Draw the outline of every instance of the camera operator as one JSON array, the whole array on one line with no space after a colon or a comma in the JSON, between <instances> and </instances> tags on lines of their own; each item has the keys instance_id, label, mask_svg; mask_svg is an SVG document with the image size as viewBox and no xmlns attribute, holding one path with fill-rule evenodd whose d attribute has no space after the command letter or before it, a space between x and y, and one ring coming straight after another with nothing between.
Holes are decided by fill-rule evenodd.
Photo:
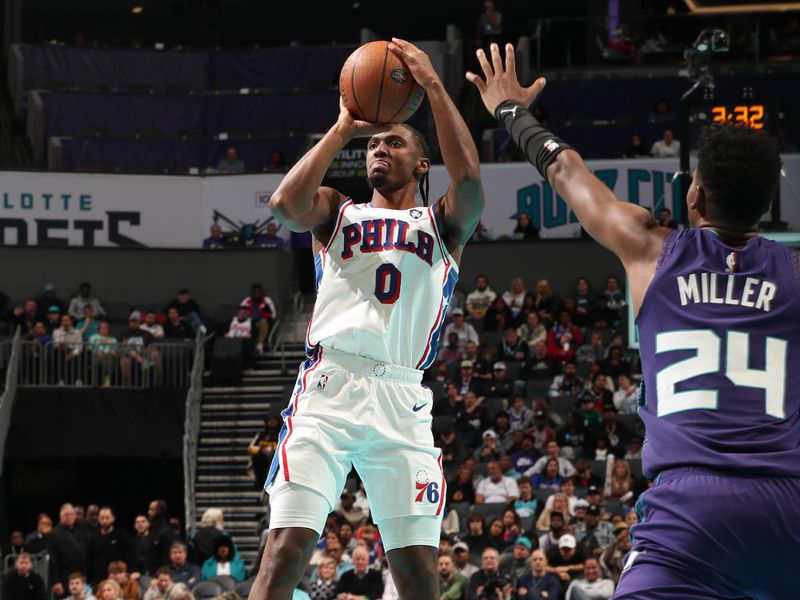
<instances>
[{"instance_id":1,"label":"camera operator","mask_svg":"<svg viewBox=\"0 0 800 600\"><path fill-rule=\"evenodd\" d=\"M481 569L471 576L467 593L467 600L507 600L511 598L513 591L513 586L510 577L499 570L499 552L493 548L486 548L483 552L481 558Z\"/></svg>"}]
</instances>

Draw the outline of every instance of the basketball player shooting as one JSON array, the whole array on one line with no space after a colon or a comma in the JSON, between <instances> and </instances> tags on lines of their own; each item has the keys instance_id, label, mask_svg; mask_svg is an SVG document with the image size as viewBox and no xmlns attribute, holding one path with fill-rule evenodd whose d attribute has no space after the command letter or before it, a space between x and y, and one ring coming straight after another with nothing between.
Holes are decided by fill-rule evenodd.
<instances>
[{"instance_id":1,"label":"basketball player shooting","mask_svg":"<svg viewBox=\"0 0 800 600\"><path fill-rule=\"evenodd\" d=\"M342 103L337 123L287 174L270 200L271 213L293 231L313 232L319 290L307 338L308 359L301 366L294 394L283 413L284 426L266 484L271 506L270 529L262 563L250 596L251 600L289 600L306 567L328 515L343 488L352 462L363 480L374 519L379 528L401 599L432 600L439 597L436 558L446 491L439 450L434 448L431 426L432 393L421 385L422 371L435 360L440 330L457 277L461 250L478 223L484 202L480 179L478 154L464 122L425 53L409 42L393 38L389 50L402 58L429 98L441 152L452 183L445 195L428 207L426 184L431 158L422 135L408 125L380 126L356 120ZM369 204L355 204L333 188L319 186L329 166L346 143L357 136L368 136L366 164L372 195ZM418 207L414 198L419 186L425 206Z\"/></svg>"},{"instance_id":2,"label":"basketball player shooting","mask_svg":"<svg viewBox=\"0 0 800 600\"><path fill-rule=\"evenodd\" d=\"M686 200L691 228L678 231L662 227L646 209L620 200L588 170L578 153L536 121L527 109L546 85L542 78L523 89L516 78L513 47L506 46L505 67L498 46L492 45L490 58L478 50L483 76L467 72L467 79L477 87L487 108L505 127L529 160L575 212L583 227L600 243L618 255L626 271L637 315L644 386L639 412L648 432L643 452L644 471L656 483L636 502L640 522L632 528L633 543L614 598L623 600L787 599L797 597L796 562L800 554L800 275L800 256L789 248L757 236L757 224L777 193L781 163L775 143L764 134L745 127L719 126L704 130L698 145L698 162Z\"/></svg>"}]
</instances>

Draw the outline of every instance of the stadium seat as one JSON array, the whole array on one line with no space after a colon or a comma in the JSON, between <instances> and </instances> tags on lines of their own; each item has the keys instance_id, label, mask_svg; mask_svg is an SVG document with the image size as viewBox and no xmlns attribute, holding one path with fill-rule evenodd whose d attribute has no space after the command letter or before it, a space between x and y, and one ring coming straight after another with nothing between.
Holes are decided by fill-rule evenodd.
<instances>
[{"instance_id":1,"label":"stadium seat","mask_svg":"<svg viewBox=\"0 0 800 600\"><path fill-rule=\"evenodd\" d=\"M563 396L550 399L550 406L555 413L563 417L573 411L576 407L576 398L569 396Z\"/></svg>"},{"instance_id":2,"label":"stadium seat","mask_svg":"<svg viewBox=\"0 0 800 600\"><path fill-rule=\"evenodd\" d=\"M225 591L219 583L213 580L208 580L206 581L202 581L196 584L192 589L193 594L197 600L212 600L218 597Z\"/></svg>"},{"instance_id":3,"label":"stadium seat","mask_svg":"<svg viewBox=\"0 0 800 600\"><path fill-rule=\"evenodd\" d=\"M556 492L552 489L538 489L534 490L533 494L536 499L538 504L543 507L545 504L548 498Z\"/></svg>"},{"instance_id":4,"label":"stadium seat","mask_svg":"<svg viewBox=\"0 0 800 600\"><path fill-rule=\"evenodd\" d=\"M593 460L591 464L591 473L605 480L606 468L606 461L598 460Z\"/></svg>"},{"instance_id":5,"label":"stadium seat","mask_svg":"<svg viewBox=\"0 0 800 600\"><path fill-rule=\"evenodd\" d=\"M483 503L481 504L477 503L472 506L472 510L482 515L486 519L487 527L494 519L501 518L508 505L507 503Z\"/></svg>"},{"instance_id":6,"label":"stadium seat","mask_svg":"<svg viewBox=\"0 0 800 600\"><path fill-rule=\"evenodd\" d=\"M526 397L529 399L533 399L537 397L547 397L551 382L547 380L528 380L526 387Z\"/></svg>"},{"instance_id":7,"label":"stadium seat","mask_svg":"<svg viewBox=\"0 0 800 600\"><path fill-rule=\"evenodd\" d=\"M218 583L222 587L224 591L234 591L236 587L237 583L236 579L229 575L218 575L209 580Z\"/></svg>"},{"instance_id":8,"label":"stadium seat","mask_svg":"<svg viewBox=\"0 0 800 600\"><path fill-rule=\"evenodd\" d=\"M617 414L617 421L626 427L632 432L640 432L643 428L643 424L640 419L638 415L634 414Z\"/></svg>"},{"instance_id":9,"label":"stadium seat","mask_svg":"<svg viewBox=\"0 0 800 600\"><path fill-rule=\"evenodd\" d=\"M447 426L454 427L454 418L449 415L441 415L433 417L432 428L434 436L438 436L444 428L449 427Z\"/></svg>"},{"instance_id":10,"label":"stadium seat","mask_svg":"<svg viewBox=\"0 0 800 600\"><path fill-rule=\"evenodd\" d=\"M631 474L634 478L638 480L643 478L642 465L641 459L630 459L626 461L630 465Z\"/></svg>"},{"instance_id":11,"label":"stadium seat","mask_svg":"<svg viewBox=\"0 0 800 600\"><path fill-rule=\"evenodd\" d=\"M140 595L143 596L145 591L149 589L152 578L150 575L142 574L139 579Z\"/></svg>"},{"instance_id":12,"label":"stadium seat","mask_svg":"<svg viewBox=\"0 0 800 600\"><path fill-rule=\"evenodd\" d=\"M254 580L251 578L237 584L234 591L243 598L247 598L253 585Z\"/></svg>"},{"instance_id":13,"label":"stadium seat","mask_svg":"<svg viewBox=\"0 0 800 600\"><path fill-rule=\"evenodd\" d=\"M483 405L487 412L489 422L493 425L497 413L505 408L505 399L500 397L488 397L484 400Z\"/></svg>"}]
</instances>

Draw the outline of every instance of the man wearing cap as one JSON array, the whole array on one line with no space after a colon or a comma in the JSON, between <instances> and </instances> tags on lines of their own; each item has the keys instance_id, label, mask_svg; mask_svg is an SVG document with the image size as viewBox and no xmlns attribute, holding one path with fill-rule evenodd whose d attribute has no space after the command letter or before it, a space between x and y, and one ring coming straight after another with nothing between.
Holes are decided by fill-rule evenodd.
<instances>
[{"instance_id":1,"label":"man wearing cap","mask_svg":"<svg viewBox=\"0 0 800 600\"><path fill-rule=\"evenodd\" d=\"M500 568L502 571L510 574L514 588L516 589L519 578L530 571L531 557L531 553L533 549L533 542L527 536L519 536L514 543L511 551L504 551L500 559Z\"/></svg>"},{"instance_id":2,"label":"man wearing cap","mask_svg":"<svg viewBox=\"0 0 800 600\"><path fill-rule=\"evenodd\" d=\"M508 399L513 391L513 384L506 377L507 374L505 362L499 361L494 363L493 368L492 379L488 381L485 390L485 396L490 397L501 398Z\"/></svg>"},{"instance_id":3,"label":"man wearing cap","mask_svg":"<svg viewBox=\"0 0 800 600\"><path fill-rule=\"evenodd\" d=\"M538 409L533 412L533 427L527 432L534 438L534 447L538 450L544 450L550 442L555 440L555 431L547 425L547 414L542 410Z\"/></svg>"},{"instance_id":4,"label":"man wearing cap","mask_svg":"<svg viewBox=\"0 0 800 600\"><path fill-rule=\"evenodd\" d=\"M562 477L570 477L575 473L575 469L572 463L567 459L560 455L560 447L556 441L550 441L547 446L547 454L541 458L529 469L524 474L531 477L536 474L543 472L549 459L554 459L558 461L559 465L559 475Z\"/></svg>"},{"instance_id":5,"label":"man wearing cap","mask_svg":"<svg viewBox=\"0 0 800 600\"><path fill-rule=\"evenodd\" d=\"M49 283L44 287L42 296L36 299L38 310L36 320L45 321L51 307L56 306L58 314L65 312L66 304L55 296L56 288L54 284Z\"/></svg>"},{"instance_id":6,"label":"man wearing cap","mask_svg":"<svg viewBox=\"0 0 800 600\"><path fill-rule=\"evenodd\" d=\"M250 307L244 303L238 307L237 315L233 317L225 337L229 338L250 339L252 336L252 323L250 315Z\"/></svg>"},{"instance_id":7,"label":"man wearing cap","mask_svg":"<svg viewBox=\"0 0 800 600\"><path fill-rule=\"evenodd\" d=\"M440 591L439 600L463 600L469 583L468 578L455 570L453 558L448 554L443 554L440 552L437 563L437 568L439 575L439 589Z\"/></svg>"},{"instance_id":8,"label":"man wearing cap","mask_svg":"<svg viewBox=\"0 0 800 600\"><path fill-rule=\"evenodd\" d=\"M453 561L453 567L455 572L460 574L469 580L473 574L479 570L477 566L469 562L470 556L470 550L468 544L462 541L458 541L453 547L452 553Z\"/></svg>"},{"instance_id":9,"label":"man wearing cap","mask_svg":"<svg viewBox=\"0 0 800 600\"><path fill-rule=\"evenodd\" d=\"M550 516L550 529L547 533L543 534L539 537L539 548L547 553L552 549L557 548L561 537L565 534L569 532L569 527L565 520L563 513L559 511L551 511Z\"/></svg>"},{"instance_id":10,"label":"man wearing cap","mask_svg":"<svg viewBox=\"0 0 800 600\"><path fill-rule=\"evenodd\" d=\"M551 548L547 553L547 557L549 565L546 569L548 573L554 574L563 582L568 582L572 579L583 574L585 556L581 549L577 548L577 542L575 538L572 534L566 533L560 537L558 547Z\"/></svg>"},{"instance_id":11,"label":"man wearing cap","mask_svg":"<svg viewBox=\"0 0 800 600\"><path fill-rule=\"evenodd\" d=\"M482 321L492 303L496 299L497 295L489 286L489 279L484 275L480 274L475 279L476 288L466 296L466 305L470 318L476 321Z\"/></svg>"},{"instance_id":12,"label":"man wearing cap","mask_svg":"<svg viewBox=\"0 0 800 600\"><path fill-rule=\"evenodd\" d=\"M61 326L61 314L59 307L54 304L48 308L44 322L48 333L52 335L54 331Z\"/></svg>"},{"instance_id":13,"label":"man wearing cap","mask_svg":"<svg viewBox=\"0 0 800 600\"><path fill-rule=\"evenodd\" d=\"M502 453L502 452L498 445L497 433L492 429L488 429L483 432L482 443L475 451L473 456L476 461L486 463L493 461L498 461Z\"/></svg>"},{"instance_id":14,"label":"man wearing cap","mask_svg":"<svg viewBox=\"0 0 800 600\"><path fill-rule=\"evenodd\" d=\"M451 312L452 321L445 327L444 335L447 339L450 333L457 333L460 347L464 348L467 342L479 343L479 339L478 335L474 327L470 324L465 322L463 309L457 308Z\"/></svg>"},{"instance_id":15,"label":"man wearing cap","mask_svg":"<svg viewBox=\"0 0 800 600\"><path fill-rule=\"evenodd\" d=\"M463 359L460 363L459 375L456 381L456 385L459 390L459 394L463 396L470 391L474 393L479 397L483 395L483 381L475 375L474 362L468 359Z\"/></svg>"},{"instance_id":16,"label":"man wearing cap","mask_svg":"<svg viewBox=\"0 0 800 600\"><path fill-rule=\"evenodd\" d=\"M476 491L475 500L476 504L491 503L513 503L519 496L519 489L515 480L509 477L504 476L499 463L495 461L492 461L487 464L487 476L479 482Z\"/></svg>"},{"instance_id":17,"label":"man wearing cap","mask_svg":"<svg viewBox=\"0 0 800 600\"><path fill-rule=\"evenodd\" d=\"M125 385L131 385L131 368L133 364L138 364L143 371L149 368L148 360L152 361L158 370L160 365L160 358L157 350L150 345L155 341L154 336L140 327L142 317L140 311L136 310L129 315L129 329L122 334L123 351L126 353L120 358L120 364Z\"/></svg>"},{"instance_id":18,"label":"man wearing cap","mask_svg":"<svg viewBox=\"0 0 800 600\"><path fill-rule=\"evenodd\" d=\"M557 600L559 596L561 585L560 580L553 575L546 572L546 568L548 565L545 553L540 549L532 551L530 564L531 568L529 573L524 574L517 583L517 598L520 600Z\"/></svg>"},{"instance_id":19,"label":"man wearing cap","mask_svg":"<svg viewBox=\"0 0 800 600\"><path fill-rule=\"evenodd\" d=\"M589 504L598 506L601 514L607 510L608 504L603 498L601 486L595 485L590 485L587 489L586 499Z\"/></svg>"},{"instance_id":20,"label":"man wearing cap","mask_svg":"<svg viewBox=\"0 0 800 600\"><path fill-rule=\"evenodd\" d=\"M613 543L608 546L600 559L600 563L603 570L612 580L616 586L624 568L624 559L631 548L631 541L628 523L622 521L615 525L614 530L615 539Z\"/></svg>"},{"instance_id":21,"label":"man wearing cap","mask_svg":"<svg viewBox=\"0 0 800 600\"><path fill-rule=\"evenodd\" d=\"M490 371L491 363L484 358L479 352L479 344L472 342L468 342L465 346L465 359L473 363L473 376L484 382L492 378Z\"/></svg>"},{"instance_id":22,"label":"man wearing cap","mask_svg":"<svg viewBox=\"0 0 800 600\"><path fill-rule=\"evenodd\" d=\"M595 504L590 504L586 510L586 517L584 522L576 524L573 529L577 541L586 556L593 556L598 557L603 554L605 548L613 542L615 538L613 525L608 521L600 520L600 507Z\"/></svg>"},{"instance_id":23,"label":"man wearing cap","mask_svg":"<svg viewBox=\"0 0 800 600\"><path fill-rule=\"evenodd\" d=\"M583 567L584 576L573 581L568 588L566 595L566 600L610 600L614 592L615 586L612 580L600 577L600 567L597 559L593 557L585 560Z\"/></svg>"},{"instance_id":24,"label":"man wearing cap","mask_svg":"<svg viewBox=\"0 0 800 600\"><path fill-rule=\"evenodd\" d=\"M176 308L181 318L191 325L195 332L202 324L200 309L196 301L190 297L190 291L186 288L180 288L177 293L177 297L170 301L164 312L167 313L170 308Z\"/></svg>"},{"instance_id":25,"label":"man wearing cap","mask_svg":"<svg viewBox=\"0 0 800 600\"><path fill-rule=\"evenodd\" d=\"M91 285L87 282L82 282L79 287L78 295L70 301L68 312L76 322L84 317L84 309L86 305L91 305L93 309L93 316L98 319L105 316L105 311L97 298L91 296Z\"/></svg>"}]
</instances>

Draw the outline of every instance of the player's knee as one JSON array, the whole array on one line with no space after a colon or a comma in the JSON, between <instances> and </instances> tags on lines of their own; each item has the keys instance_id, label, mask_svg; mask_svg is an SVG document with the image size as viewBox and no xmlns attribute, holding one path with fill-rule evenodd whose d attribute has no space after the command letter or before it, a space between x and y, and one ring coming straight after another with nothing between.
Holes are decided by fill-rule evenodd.
<instances>
[{"instance_id":1,"label":"player's knee","mask_svg":"<svg viewBox=\"0 0 800 600\"><path fill-rule=\"evenodd\" d=\"M299 580L306 563L306 558L310 551L305 542L290 534L287 530L278 534L268 545L265 551L268 553L264 568L261 574L267 576L268 580L278 582Z\"/></svg>"}]
</instances>

